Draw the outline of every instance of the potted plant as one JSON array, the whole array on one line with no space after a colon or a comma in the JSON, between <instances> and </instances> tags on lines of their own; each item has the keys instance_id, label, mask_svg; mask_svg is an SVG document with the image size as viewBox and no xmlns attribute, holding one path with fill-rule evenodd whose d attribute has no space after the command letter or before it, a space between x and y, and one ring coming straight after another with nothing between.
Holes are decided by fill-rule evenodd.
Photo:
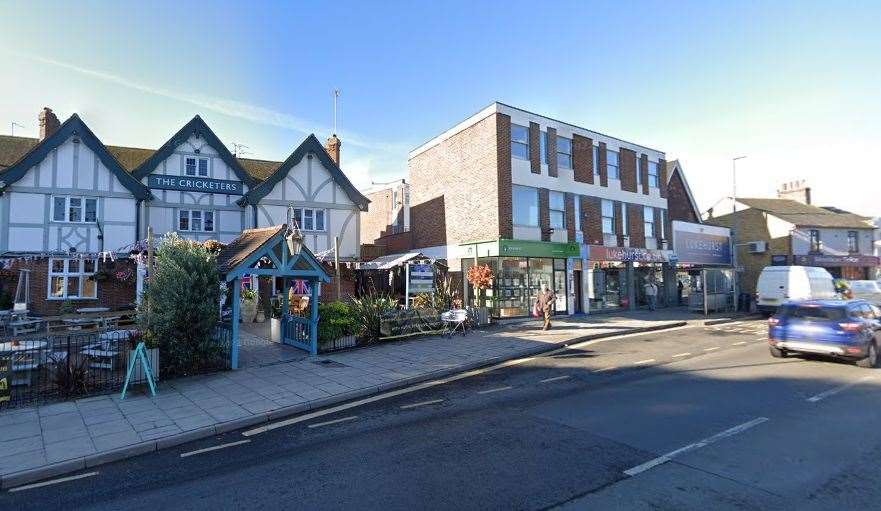
<instances>
[{"instance_id":1,"label":"potted plant","mask_svg":"<svg viewBox=\"0 0 881 511\"><path fill-rule=\"evenodd\" d=\"M282 311L281 300L277 297L273 297L270 302L271 306L270 333L270 340L276 342L281 342L281 325Z\"/></svg>"},{"instance_id":2,"label":"potted plant","mask_svg":"<svg viewBox=\"0 0 881 511\"><path fill-rule=\"evenodd\" d=\"M243 321L252 321L255 319L257 311L257 293L253 289L247 288L241 289L241 317Z\"/></svg>"},{"instance_id":3,"label":"potted plant","mask_svg":"<svg viewBox=\"0 0 881 511\"><path fill-rule=\"evenodd\" d=\"M490 323L489 310L486 306L482 296L486 290L492 287L493 274L491 269L487 264L471 266L468 270L467 275L467 279L474 289L476 301L477 321L479 325L484 325Z\"/></svg>"}]
</instances>

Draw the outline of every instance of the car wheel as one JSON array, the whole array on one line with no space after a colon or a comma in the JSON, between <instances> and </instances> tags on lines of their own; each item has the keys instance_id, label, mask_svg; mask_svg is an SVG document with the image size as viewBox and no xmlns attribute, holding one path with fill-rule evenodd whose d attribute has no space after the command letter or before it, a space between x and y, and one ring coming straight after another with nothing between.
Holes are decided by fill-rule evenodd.
<instances>
[{"instance_id":1,"label":"car wheel","mask_svg":"<svg viewBox=\"0 0 881 511\"><path fill-rule=\"evenodd\" d=\"M878 367L878 350L877 346L875 342L871 342L868 347L868 352L866 357L856 362L859 367L870 368L874 368Z\"/></svg>"},{"instance_id":2,"label":"car wheel","mask_svg":"<svg viewBox=\"0 0 881 511\"><path fill-rule=\"evenodd\" d=\"M788 355L785 351L773 346L769 346L770 354L771 352L772 357L777 358L784 358Z\"/></svg>"}]
</instances>

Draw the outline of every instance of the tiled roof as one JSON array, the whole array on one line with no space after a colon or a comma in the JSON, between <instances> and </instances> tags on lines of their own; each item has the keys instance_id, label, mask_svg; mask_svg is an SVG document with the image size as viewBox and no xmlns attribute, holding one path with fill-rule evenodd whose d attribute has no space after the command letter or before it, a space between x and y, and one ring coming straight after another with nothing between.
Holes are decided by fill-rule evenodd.
<instances>
[{"instance_id":1,"label":"tiled roof","mask_svg":"<svg viewBox=\"0 0 881 511\"><path fill-rule=\"evenodd\" d=\"M850 213L839 213L823 208L801 203L797 201L785 199L737 198L738 202L752 208L764 211L769 214L795 225L802 226L833 228L867 229L873 228L869 218Z\"/></svg>"},{"instance_id":2,"label":"tiled roof","mask_svg":"<svg viewBox=\"0 0 881 511\"><path fill-rule=\"evenodd\" d=\"M0 135L0 170L10 167L37 145L39 141L37 138ZM108 151L121 165L127 172L132 172L157 151L152 149L115 146L106 146ZM282 162L243 158L236 158L247 173L256 180L261 182L265 180L277 169L281 166Z\"/></svg>"},{"instance_id":3,"label":"tiled roof","mask_svg":"<svg viewBox=\"0 0 881 511\"><path fill-rule=\"evenodd\" d=\"M217 257L218 268L221 274L227 274L280 232L286 229L286 224L270 227L244 230L240 235L221 250Z\"/></svg>"}]
</instances>

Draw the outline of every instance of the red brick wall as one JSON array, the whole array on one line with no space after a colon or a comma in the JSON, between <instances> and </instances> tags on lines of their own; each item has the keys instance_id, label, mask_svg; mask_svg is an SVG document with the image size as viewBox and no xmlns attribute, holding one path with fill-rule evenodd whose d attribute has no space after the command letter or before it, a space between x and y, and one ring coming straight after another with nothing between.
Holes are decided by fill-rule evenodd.
<instances>
[{"instance_id":1,"label":"red brick wall","mask_svg":"<svg viewBox=\"0 0 881 511\"><path fill-rule=\"evenodd\" d=\"M496 238L511 232L511 172L510 149L510 117L499 114L489 116L410 159L408 163L411 197L411 229L413 233L413 246L418 248L460 243L465 241Z\"/></svg>"},{"instance_id":2,"label":"red brick wall","mask_svg":"<svg viewBox=\"0 0 881 511\"><path fill-rule=\"evenodd\" d=\"M598 156L598 160L597 164L599 168L600 185L604 187L608 187L607 159L607 147L604 142L600 142L599 145Z\"/></svg>"},{"instance_id":3,"label":"red brick wall","mask_svg":"<svg viewBox=\"0 0 881 511\"><path fill-rule=\"evenodd\" d=\"M645 248L645 232L643 222L643 206L638 204L627 204L627 210L629 231L630 243L630 247L641 248Z\"/></svg>"},{"instance_id":4,"label":"red brick wall","mask_svg":"<svg viewBox=\"0 0 881 511\"><path fill-rule=\"evenodd\" d=\"M573 134L572 146L573 156L574 181L593 184L594 179L593 176L593 143L592 139L581 136L577 134Z\"/></svg>"},{"instance_id":5,"label":"red brick wall","mask_svg":"<svg viewBox=\"0 0 881 511\"><path fill-rule=\"evenodd\" d=\"M392 209L391 207L392 189L387 189L378 191L365 195L370 201L368 212L360 212L360 243L372 243L382 236L383 232L388 228L390 222Z\"/></svg>"},{"instance_id":6,"label":"red brick wall","mask_svg":"<svg viewBox=\"0 0 881 511\"><path fill-rule=\"evenodd\" d=\"M531 172L537 174L541 174L540 136L540 128L539 124L530 121L529 126L529 156Z\"/></svg>"},{"instance_id":7,"label":"red brick wall","mask_svg":"<svg viewBox=\"0 0 881 511\"><path fill-rule=\"evenodd\" d=\"M674 171L672 175L667 189L668 209L668 216L670 221L677 220L695 223L700 223L700 219L696 216L692 207L684 184L678 171Z\"/></svg>"},{"instance_id":8,"label":"red brick wall","mask_svg":"<svg viewBox=\"0 0 881 511\"><path fill-rule=\"evenodd\" d=\"M596 197L581 196L582 225L585 243L590 244L603 245L603 240L601 210L600 198Z\"/></svg>"},{"instance_id":9,"label":"red brick wall","mask_svg":"<svg viewBox=\"0 0 881 511\"><path fill-rule=\"evenodd\" d=\"M667 197L666 160L660 159L658 164L660 196L663 198Z\"/></svg>"},{"instance_id":10,"label":"red brick wall","mask_svg":"<svg viewBox=\"0 0 881 511\"><path fill-rule=\"evenodd\" d=\"M576 200L579 200L578 196L571 193L565 193L565 212L567 232L567 241L575 241L575 212L574 205Z\"/></svg>"},{"instance_id":11,"label":"red brick wall","mask_svg":"<svg viewBox=\"0 0 881 511\"><path fill-rule=\"evenodd\" d=\"M546 148L548 160L548 168L549 170L548 175L552 177L558 177L558 167L556 153L557 153L556 140L556 129L548 127L547 130L547 148Z\"/></svg>"},{"instance_id":12,"label":"red brick wall","mask_svg":"<svg viewBox=\"0 0 881 511\"><path fill-rule=\"evenodd\" d=\"M620 150L619 163L619 170L621 178L621 186L622 190L633 192L637 192L636 185L636 154L634 151L623 148Z\"/></svg>"},{"instance_id":13,"label":"red brick wall","mask_svg":"<svg viewBox=\"0 0 881 511\"><path fill-rule=\"evenodd\" d=\"M541 237L543 241L550 241L549 208L549 190L545 188L539 188L538 191L539 225L541 230Z\"/></svg>"},{"instance_id":14,"label":"red brick wall","mask_svg":"<svg viewBox=\"0 0 881 511\"><path fill-rule=\"evenodd\" d=\"M318 300L322 303L328 303L341 300L344 301L355 295L356 287L355 273L344 264L340 269L340 295L338 296L336 290L336 271L333 265L325 263L323 266L325 270L331 277L331 283L322 283L321 288L321 295Z\"/></svg>"},{"instance_id":15,"label":"red brick wall","mask_svg":"<svg viewBox=\"0 0 881 511\"><path fill-rule=\"evenodd\" d=\"M641 158L642 162L640 171L641 175L640 184L641 182L641 192L646 195L650 194L649 193L648 170L648 159L647 155L642 155Z\"/></svg>"}]
</instances>

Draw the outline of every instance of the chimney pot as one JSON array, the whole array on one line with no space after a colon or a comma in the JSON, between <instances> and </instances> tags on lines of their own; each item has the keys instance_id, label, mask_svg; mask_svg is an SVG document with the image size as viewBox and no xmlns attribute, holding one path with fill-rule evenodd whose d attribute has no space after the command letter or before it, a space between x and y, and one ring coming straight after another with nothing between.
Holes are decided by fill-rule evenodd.
<instances>
[{"instance_id":1,"label":"chimney pot","mask_svg":"<svg viewBox=\"0 0 881 511\"><path fill-rule=\"evenodd\" d=\"M39 132L39 139L41 142L56 132L60 127L60 123L57 117L50 108L44 107L40 112L38 116Z\"/></svg>"},{"instance_id":2,"label":"chimney pot","mask_svg":"<svg viewBox=\"0 0 881 511\"><path fill-rule=\"evenodd\" d=\"M338 167L340 164L340 152L341 142L335 133L330 137L328 138L325 145L325 149L328 154Z\"/></svg>"}]
</instances>

